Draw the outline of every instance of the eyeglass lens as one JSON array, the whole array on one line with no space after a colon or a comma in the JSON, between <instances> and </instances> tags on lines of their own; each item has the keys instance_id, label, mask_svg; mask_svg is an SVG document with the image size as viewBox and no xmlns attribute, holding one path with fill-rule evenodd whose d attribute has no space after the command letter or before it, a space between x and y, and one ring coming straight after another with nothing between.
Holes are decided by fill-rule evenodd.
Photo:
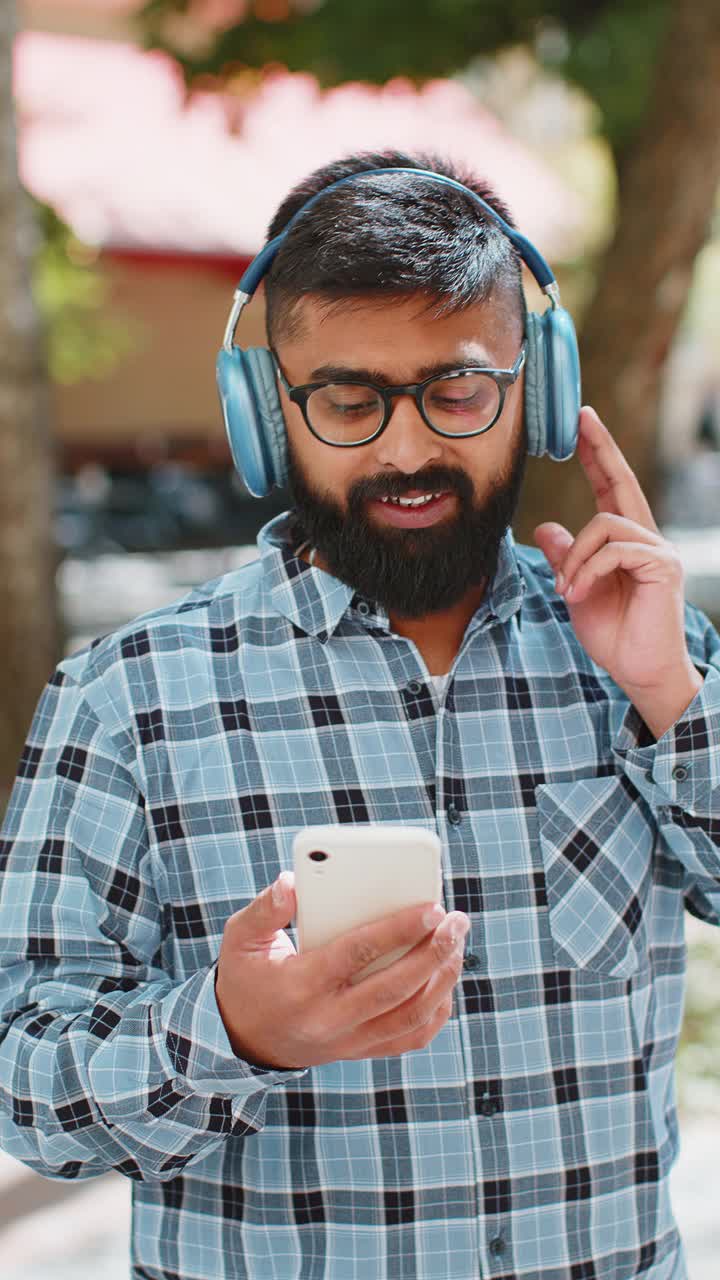
<instances>
[{"instance_id":1,"label":"eyeglass lens","mask_svg":"<svg viewBox=\"0 0 720 1280\"><path fill-rule=\"evenodd\" d=\"M471 372L448 378L436 378L423 389L423 409L429 421L440 430L451 434L475 431L487 426L497 414L500 401L500 390L493 378L486 374ZM326 440L335 443L352 443L366 439L379 428L384 412L384 400L373 388L362 384L339 383L327 385L312 392L307 399L307 414L313 429Z\"/></svg>"}]
</instances>

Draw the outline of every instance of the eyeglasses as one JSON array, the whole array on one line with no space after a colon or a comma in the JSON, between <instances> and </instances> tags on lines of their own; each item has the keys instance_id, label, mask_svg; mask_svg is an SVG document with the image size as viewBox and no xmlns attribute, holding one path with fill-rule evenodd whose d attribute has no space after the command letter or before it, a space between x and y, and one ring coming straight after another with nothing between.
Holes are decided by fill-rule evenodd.
<instances>
[{"instance_id":1,"label":"eyeglasses","mask_svg":"<svg viewBox=\"0 0 720 1280\"><path fill-rule=\"evenodd\" d=\"M483 434L496 423L502 412L508 388L515 383L525 363L527 342L523 343L512 369L495 369L480 367L461 368L416 384L383 387L365 382L340 381L292 385L287 381L275 352L271 351L281 382L291 401L299 406L309 430L320 441L336 447L354 447L375 440L388 425L393 411L392 399L401 395L411 395L426 425L438 435L449 438L465 438Z\"/></svg>"}]
</instances>

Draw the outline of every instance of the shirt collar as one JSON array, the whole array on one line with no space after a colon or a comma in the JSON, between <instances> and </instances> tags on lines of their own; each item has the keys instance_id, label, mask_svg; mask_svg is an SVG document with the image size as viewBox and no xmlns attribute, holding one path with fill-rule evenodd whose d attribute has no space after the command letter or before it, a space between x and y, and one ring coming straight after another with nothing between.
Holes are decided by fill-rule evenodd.
<instances>
[{"instance_id":1,"label":"shirt collar","mask_svg":"<svg viewBox=\"0 0 720 1280\"><path fill-rule=\"evenodd\" d=\"M285 617L306 634L313 635L324 642L334 632L342 618L351 607L357 610L358 617L366 626L391 631L388 615L376 602L361 599L353 588L320 569L309 565L296 554L297 548L291 539L291 511L276 516L260 529L256 539L263 570L263 584L277 613ZM468 630L483 629L497 622L505 623L516 613L520 614L526 583L520 571L512 530L508 528L500 543L496 571L489 589L469 624Z\"/></svg>"}]
</instances>

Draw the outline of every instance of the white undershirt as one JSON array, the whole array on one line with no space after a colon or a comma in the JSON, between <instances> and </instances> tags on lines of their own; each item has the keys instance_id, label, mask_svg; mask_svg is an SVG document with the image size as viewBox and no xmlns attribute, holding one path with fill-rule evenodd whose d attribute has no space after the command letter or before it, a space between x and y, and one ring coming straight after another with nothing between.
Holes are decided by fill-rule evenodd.
<instances>
[{"instance_id":1,"label":"white undershirt","mask_svg":"<svg viewBox=\"0 0 720 1280\"><path fill-rule=\"evenodd\" d=\"M436 695L438 706L442 703L445 691L449 678L450 672L440 675L430 675L430 680Z\"/></svg>"}]
</instances>

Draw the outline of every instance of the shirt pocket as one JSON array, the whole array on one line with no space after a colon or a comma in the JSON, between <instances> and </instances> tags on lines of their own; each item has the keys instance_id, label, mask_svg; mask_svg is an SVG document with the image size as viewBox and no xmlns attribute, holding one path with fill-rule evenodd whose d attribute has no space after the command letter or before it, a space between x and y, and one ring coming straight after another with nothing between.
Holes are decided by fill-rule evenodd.
<instances>
[{"instance_id":1,"label":"shirt pocket","mask_svg":"<svg viewBox=\"0 0 720 1280\"><path fill-rule=\"evenodd\" d=\"M561 783L540 785L535 789L539 837L547 894L550 928L556 959L563 968L577 968L620 978L630 977L647 960L648 920L654 829L647 810L620 775Z\"/></svg>"}]
</instances>

